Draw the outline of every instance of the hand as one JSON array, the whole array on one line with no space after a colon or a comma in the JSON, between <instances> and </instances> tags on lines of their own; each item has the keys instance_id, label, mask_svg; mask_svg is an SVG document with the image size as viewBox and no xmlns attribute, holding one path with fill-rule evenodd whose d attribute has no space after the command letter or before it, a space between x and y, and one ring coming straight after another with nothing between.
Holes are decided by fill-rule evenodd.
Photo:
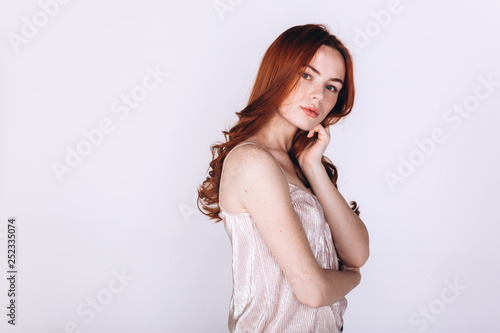
<instances>
[{"instance_id":1,"label":"hand","mask_svg":"<svg viewBox=\"0 0 500 333\"><path fill-rule=\"evenodd\" d=\"M308 132L307 138L312 138L315 132L319 133L318 134L318 139L312 144L311 144L304 149L298 158L298 162L302 170L305 166L317 164L321 164L321 160L326 149L330 141L330 133L329 126L323 127L320 123Z\"/></svg>"}]
</instances>

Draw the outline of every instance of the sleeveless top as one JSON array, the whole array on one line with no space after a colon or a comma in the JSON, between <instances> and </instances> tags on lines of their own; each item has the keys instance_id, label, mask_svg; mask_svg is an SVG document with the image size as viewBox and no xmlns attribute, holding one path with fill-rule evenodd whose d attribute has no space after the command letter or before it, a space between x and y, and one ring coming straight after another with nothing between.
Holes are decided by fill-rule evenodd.
<instances>
[{"instance_id":1,"label":"sleeveless top","mask_svg":"<svg viewBox=\"0 0 500 333\"><path fill-rule=\"evenodd\" d=\"M343 316L348 302L345 297L332 305L313 308L301 303L296 297L284 274L264 241L249 212L231 212L223 208L219 201L220 212L219 216L224 222L224 227L232 247L232 294L229 307L228 327L231 332L303 332L341 332L343 324ZM325 269L339 270L338 258L334 245L330 228L324 216L324 212L320 203L316 196L298 186L288 182L293 206L303 226L313 253L320 266ZM233 148L250 143L261 146L251 142L243 142Z\"/></svg>"}]
</instances>

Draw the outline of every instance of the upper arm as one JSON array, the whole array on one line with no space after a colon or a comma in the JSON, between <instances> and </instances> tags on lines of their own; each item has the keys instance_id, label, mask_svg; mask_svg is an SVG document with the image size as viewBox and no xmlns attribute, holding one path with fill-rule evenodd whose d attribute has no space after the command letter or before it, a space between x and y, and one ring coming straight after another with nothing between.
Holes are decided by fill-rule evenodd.
<instances>
[{"instance_id":1,"label":"upper arm","mask_svg":"<svg viewBox=\"0 0 500 333\"><path fill-rule=\"evenodd\" d=\"M320 297L322 270L314 256L301 222L292 204L288 183L279 166L272 155L259 146L245 145L231 154L232 161L228 161L232 166L231 178L239 201L243 204L252 217L264 241L289 282L298 300L307 305L313 307L319 302Z\"/></svg>"}]
</instances>

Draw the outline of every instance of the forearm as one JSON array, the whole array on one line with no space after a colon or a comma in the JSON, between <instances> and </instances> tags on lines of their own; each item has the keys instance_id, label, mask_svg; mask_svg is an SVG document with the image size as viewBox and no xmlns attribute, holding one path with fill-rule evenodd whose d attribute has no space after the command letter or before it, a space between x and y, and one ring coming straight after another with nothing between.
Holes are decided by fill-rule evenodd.
<instances>
[{"instance_id":1,"label":"forearm","mask_svg":"<svg viewBox=\"0 0 500 333\"><path fill-rule=\"evenodd\" d=\"M323 165L319 164L304 166L302 169L322 207L327 221L331 229L332 235L339 257L347 266L356 267L360 267L365 263L368 258L369 252L369 237L366 227L363 222L359 217L352 209L331 181Z\"/></svg>"},{"instance_id":2,"label":"forearm","mask_svg":"<svg viewBox=\"0 0 500 333\"><path fill-rule=\"evenodd\" d=\"M328 269L323 269L323 276L322 283L321 298L318 305L321 306L328 306L333 304L339 301L349 293L353 289L357 286L360 282L361 277L359 271L354 271L350 270L346 271L340 271Z\"/></svg>"}]
</instances>

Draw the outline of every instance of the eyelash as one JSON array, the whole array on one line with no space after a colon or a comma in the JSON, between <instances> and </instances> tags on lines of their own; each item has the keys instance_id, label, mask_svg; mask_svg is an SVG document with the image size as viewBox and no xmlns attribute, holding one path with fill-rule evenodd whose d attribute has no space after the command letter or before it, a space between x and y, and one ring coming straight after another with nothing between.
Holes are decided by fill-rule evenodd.
<instances>
[{"instance_id":1,"label":"eyelash","mask_svg":"<svg viewBox=\"0 0 500 333\"><path fill-rule=\"evenodd\" d=\"M333 92L337 92L337 88L336 87L332 85L328 85L327 88L329 91ZM307 73L303 73L302 76L302 78L307 79L309 79L307 78L311 76L311 75ZM330 87L334 89L332 91L330 88ZM306 76L308 77L305 77Z\"/></svg>"}]
</instances>

